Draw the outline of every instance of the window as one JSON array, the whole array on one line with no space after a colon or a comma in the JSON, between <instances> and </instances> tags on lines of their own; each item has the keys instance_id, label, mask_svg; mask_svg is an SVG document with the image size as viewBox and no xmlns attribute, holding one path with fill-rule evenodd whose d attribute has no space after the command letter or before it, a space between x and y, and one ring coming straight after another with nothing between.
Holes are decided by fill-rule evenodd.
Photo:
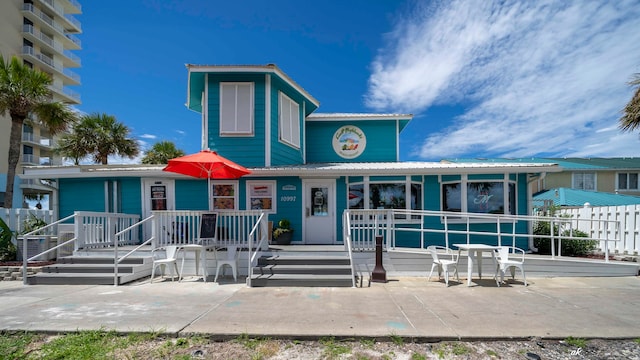
<instances>
[{"instance_id":1,"label":"window","mask_svg":"<svg viewBox=\"0 0 640 360\"><path fill-rule=\"evenodd\" d=\"M349 184L348 199L349 209L389 209L412 210L418 210L422 209L422 184L418 182L404 181L376 182L369 183L366 179L365 181L353 183ZM397 215L396 219L404 219L405 215ZM409 191L409 197L406 196Z\"/></svg>"},{"instance_id":2,"label":"window","mask_svg":"<svg viewBox=\"0 0 640 360\"><path fill-rule=\"evenodd\" d=\"M443 192L442 190L443 198L443 211L462 212L462 198L461 183L453 183L451 184L443 184Z\"/></svg>"},{"instance_id":3,"label":"window","mask_svg":"<svg viewBox=\"0 0 640 360\"><path fill-rule=\"evenodd\" d=\"M572 188L577 189L595 191L596 189L596 174L593 172L573 172Z\"/></svg>"},{"instance_id":4,"label":"window","mask_svg":"<svg viewBox=\"0 0 640 360\"><path fill-rule=\"evenodd\" d=\"M275 213L276 211L275 205L276 187L275 181L247 181L247 209L256 210L263 210L270 213Z\"/></svg>"},{"instance_id":5,"label":"window","mask_svg":"<svg viewBox=\"0 0 640 360\"><path fill-rule=\"evenodd\" d=\"M442 184L442 211L463 212L501 214L516 214L516 186L514 182L498 181L463 181L458 182L446 183Z\"/></svg>"},{"instance_id":6,"label":"window","mask_svg":"<svg viewBox=\"0 0 640 360\"><path fill-rule=\"evenodd\" d=\"M241 135L253 135L254 123L254 84L245 82L243 83L220 83L220 135L236 136Z\"/></svg>"},{"instance_id":7,"label":"window","mask_svg":"<svg viewBox=\"0 0 640 360\"><path fill-rule=\"evenodd\" d=\"M618 173L618 180L617 189L622 190L639 190L638 185L638 173Z\"/></svg>"},{"instance_id":8,"label":"window","mask_svg":"<svg viewBox=\"0 0 640 360\"><path fill-rule=\"evenodd\" d=\"M300 120L299 105L283 93L281 91L279 94L279 140L298 148L300 147Z\"/></svg>"},{"instance_id":9,"label":"window","mask_svg":"<svg viewBox=\"0 0 640 360\"><path fill-rule=\"evenodd\" d=\"M237 192L236 190L237 186L236 182L217 182L212 185L212 204L213 202L212 210L237 210Z\"/></svg>"}]
</instances>

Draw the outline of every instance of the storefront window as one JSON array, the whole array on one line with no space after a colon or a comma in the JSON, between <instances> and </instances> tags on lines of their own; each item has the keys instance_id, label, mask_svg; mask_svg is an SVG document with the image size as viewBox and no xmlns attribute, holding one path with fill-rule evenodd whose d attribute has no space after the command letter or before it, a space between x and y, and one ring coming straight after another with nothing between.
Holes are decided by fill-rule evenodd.
<instances>
[{"instance_id":1,"label":"storefront window","mask_svg":"<svg viewBox=\"0 0 640 360\"><path fill-rule=\"evenodd\" d=\"M443 192L442 190L443 198L443 211L447 211L458 212L462 211L462 204L461 183L452 183L450 184L443 184Z\"/></svg>"},{"instance_id":2,"label":"storefront window","mask_svg":"<svg viewBox=\"0 0 640 360\"><path fill-rule=\"evenodd\" d=\"M369 203L371 209L406 209L406 201L405 184L370 184L369 191Z\"/></svg>"},{"instance_id":3,"label":"storefront window","mask_svg":"<svg viewBox=\"0 0 640 360\"><path fill-rule=\"evenodd\" d=\"M504 195L504 182L472 182L467 184L467 212L482 213L503 214L505 206Z\"/></svg>"},{"instance_id":4,"label":"storefront window","mask_svg":"<svg viewBox=\"0 0 640 360\"><path fill-rule=\"evenodd\" d=\"M442 203L443 211L463 212L495 214L504 214L506 209L509 214L516 214L516 188L515 183L502 181L464 182L448 183L442 185ZM508 191L505 199L505 184L508 184Z\"/></svg>"},{"instance_id":5,"label":"storefront window","mask_svg":"<svg viewBox=\"0 0 640 360\"><path fill-rule=\"evenodd\" d=\"M407 182L375 183L368 183L351 183L349 186L348 199L349 209L390 209L413 210L418 210L422 209L422 185L419 183L410 183L410 200L407 204ZM396 218L406 218L403 214Z\"/></svg>"},{"instance_id":6,"label":"storefront window","mask_svg":"<svg viewBox=\"0 0 640 360\"><path fill-rule=\"evenodd\" d=\"M217 183L213 185L212 197L214 210L236 210L237 196L236 183Z\"/></svg>"},{"instance_id":7,"label":"storefront window","mask_svg":"<svg viewBox=\"0 0 640 360\"><path fill-rule=\"evenodd\" d=\"M276 190L275 192L276 184L272 181L264 181L256 182L248 181L247 184L248 191L247 192L248 195L247 200L248 201L247 208L253 210L263 210L270 213L275 212L275 200Z\"/></svg>"},{"instance_id":8,"label":"storefront window","mask_svg":"<svg viewBox=\"0 0 640 360\"><path fill-rule=\"evenodd\" d=\"M364 184L351 184L349 187L348 199L349 209L364 209L364 203L365 205L364 196Z\"/></svg>"}]
</instances>

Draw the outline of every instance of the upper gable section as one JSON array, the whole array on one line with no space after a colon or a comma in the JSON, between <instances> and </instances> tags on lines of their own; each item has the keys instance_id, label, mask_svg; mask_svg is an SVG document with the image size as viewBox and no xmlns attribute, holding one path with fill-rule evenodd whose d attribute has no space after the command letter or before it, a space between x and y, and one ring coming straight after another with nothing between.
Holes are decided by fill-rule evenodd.
<instances>
[{"instance_id":1,"label":"upper gable section","mask_svg":"<svg viewBox=\"0 0 640 360\"><path fill-rule=\"evenodd\" d=\"M224 154L234 154L232 160L246 166L270 166L274 164L299 164L303 162L303 119L318 108L319 102L274 65L258 66L207 66L187 65L189 72L188 83L187 108L202 113L202 147L211 149Z\"/></svg>"},{"instance_id":2,"label":"upper gable section","mask_svg":"<svg viewBox=\"0 0 640 360\"><path fill-rule=\"evenodd\" d=\"M411 120L413 116L409 114L312 114L306 118L306 159L308 163L337 162L378 162L399 161L399 134Z\"/></svg>"},{"instance_id":3,"label":"upper gable section","mask_svg":"<svg viewBox=\"0 0 640 360\"><path fill-rule=\"evenodd\" d=\"M271 75L286 84L286 87L299 94L304 104L308 115L318 108L319 102L275 65L271 64L267 65L199 65L187 64L188 74L188 82L187 107L192 110L199 112L203 111L202 99L208 77L213 77L220 76L228 81L240 81L248 75L263 75L262 78L266 80L266 75ZM232 79L236 76L238 76L237 80Z\"/></svg>"}]
</instances>

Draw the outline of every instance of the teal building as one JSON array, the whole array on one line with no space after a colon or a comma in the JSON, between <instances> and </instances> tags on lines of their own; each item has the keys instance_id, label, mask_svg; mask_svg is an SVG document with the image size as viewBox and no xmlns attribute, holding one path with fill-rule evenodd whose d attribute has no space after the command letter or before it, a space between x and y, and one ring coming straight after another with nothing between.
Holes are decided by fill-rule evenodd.
<instances>
[{"instance_id":1,"label":"teal building","mask_svg":"<svg viewBox=\"0 0 640 360\"><path fill-rule=\"evenodd\" d=\"M187 107L201 114L202 129L201 148L211 150L251 170L251 174L235 180L212 180L210 190L205 180L163 171L163 166L131 165L104 165L29 168L24 175L55 180L59 188L52 204L61 218L77 211L112 212L138 214L144 219L154 210L206 210L219 211L259 209L267 213L270 221L289 220L294 231L293 242L299 244L342 244L343 211L350 209L393 209L528 215L531 196L528 184L542 174L561 170L553 163L405 162L399 160L400 134L414 117L410 114L320 113L318 100L276 66L271 64L256 66L215 66L187 65L188 81ZM442 220L431 218L426 225L417 217L408 215L395 218L396 224L419 228L423 226L445 228ZM415 239L409 234L395 243L405 246L417 246ZM436 234L427 241L437 245L443 244L443 237ZM528 249L527 238L518 239L518 246ZM517 232L528 232L527 223L520 223ZM449 218L449 228L457 226L454 219ZM483 223L473 224L482 229Z\"/></svg>"}]
</instances>

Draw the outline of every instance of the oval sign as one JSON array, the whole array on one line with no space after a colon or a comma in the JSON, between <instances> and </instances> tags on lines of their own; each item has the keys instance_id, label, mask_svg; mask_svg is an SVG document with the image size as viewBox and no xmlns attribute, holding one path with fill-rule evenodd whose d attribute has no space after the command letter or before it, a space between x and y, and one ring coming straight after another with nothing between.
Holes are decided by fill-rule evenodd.
<instances>
[{"instance_id":1,"label":"oval sign","mask_svg":"<svg viewBox=\"0 0 640 360\"><path fill-rule=\"evenodd\" d=\"M352 159L357 157L362 154L366 147L366 137L363 131L358 127L350 125L346 125L338 129L334 134L332 143L334 151L343 158Z\"/></svg>"}]
</instances>

